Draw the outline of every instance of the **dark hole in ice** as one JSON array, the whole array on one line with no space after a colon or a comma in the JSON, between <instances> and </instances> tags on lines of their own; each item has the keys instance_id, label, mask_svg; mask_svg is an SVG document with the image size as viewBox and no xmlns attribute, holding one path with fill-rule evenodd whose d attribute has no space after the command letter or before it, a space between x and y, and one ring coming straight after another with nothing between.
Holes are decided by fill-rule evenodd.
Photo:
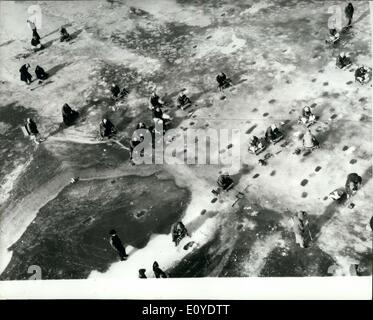
<instances>
[{"instance_id":1,"label":"dark hole in ice","mask_svg":"<svg viewBox=\"0 0 373 320\"><path fill-rule=\"evenodd\" d=\"M301 186L303 186L307 185L308 181L307 179L303 179L301 182Z\"/></svg>"},{"instance_id":2,"label":"dark hole in ice","mask_svg":"<svg viewBox=\"0 0 373 320\"><path fill-rule=\"evenodd\" d=\"M204 209L201 211L201 215L204 215L206 213L206 209Z\"/></svg>"},{"instance_id":3,"label":"dark hole in ice","mask_svg":"<svg viewBox=\"0 0 373 320\"><path fill-rule=\"evenodd\" d=\"M270 101L269 99L269 104L273 104L277 101L275 99L271 99Z\"/></svg>"},{"instance_id":4,"label":"dark hole in ice","mask_svg":"<svg viewBox=\"0 0 373 320\"><path fill-rule=\"evenodd\" d=\"M349 149L349 147L348 146L344 146L342 150L345 151Z\"/></svg>"},{"instance_id":5,"label":"dark hole in ice","mask_svg":"<svg viewBox=\"0 0 373 320\"><path fill-rule=\"evenodd\" d=\"M270 174L270 176L275 176L276 172L276 170L273 170Z\"/></svg>"},{"instance_id":6,"label":"dark hole in ice","mask_svg":"<svg viewBox=\"0 0 373 320\"><path fill-rule=\"evenodd\" d=\"M261 175L257 173L257 175L256 173L253 177L253 179L255 179Z\"/></svg>"},{"instance_id":7,"label":"dark hole in ice","mask_svg":"<svg viewBox=\"0 0 373 320\"><path fill-rule=\"evenodd\" d=\"M306 198L308 196L307 192L302 192L302 196L301 194L302 198Z\"/></svg>"},{"instance_id":8,"label":"dark hole in ice","mask_svg":"<svg viewBox=\"0 0 373 320\"><path fill-rule=\"evenodd\" d=\"M256 124L252 126L246 131L246 134L250 134L257 126L257 124Z\"/></svg>"},{"instance_id":9,"label":"dark hole in ice","mask_svg":"<svg viewBox=\"0 0 373 320\"><path fill-rule=\"evenodd\" d=\"M269 115L270 114L266 112L266 113L263 114L263 117L265 117Z\"/></svg>"},{"instance_id":10,"label":"dark hole in ice","mask_svg":"<svg viewBox=\"0 0 373 320\"><path fill-rule=\"evenodd\" d=\"M323 168L321 166L317 166L315 169L316 172L318 172Z\"/></svg>"},{"instance_id":11,"label":"dark hole in ice","mask_svg":"<svg viewBox=\"0 0 373 320\"><path fill-rule=\"evenodd\" d=\"M357 160L355 159L353 159L348 163L353 164L357 163Z\"/></svg>"}]
</instances>

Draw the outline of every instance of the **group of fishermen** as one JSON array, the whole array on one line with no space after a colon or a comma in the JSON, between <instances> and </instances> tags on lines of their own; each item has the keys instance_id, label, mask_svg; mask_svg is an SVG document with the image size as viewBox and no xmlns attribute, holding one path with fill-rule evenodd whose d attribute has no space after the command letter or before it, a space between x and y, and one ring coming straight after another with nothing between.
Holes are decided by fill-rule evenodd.
<instances>
[{"instance_id":1,"label":"group of fishermen","mask_svg":"<svg viewBox=\"0 0 373 320\"><path fill-rule=\"evenodd\" d=\"M109 231L109 242L112 247L118 255L121 261L127 260L128 256L126 249L118 235L116 230L113 229ZM175 246L178 246L182 240L186 237L190 237L186 227L181 221L179 221L172 225L171 232L172 240L175 244ZM168 276L160 267L158 262L155 260L152 267L155 278L167 278ZM147 278L146 273L146 269L142 268L138 270L138 278Z\"/></svg>"},{"instance_id":2,"label":"group of fishermen","mask_svg":"<svg viewBox=\"0 0 373 320\"><path fill-rule=\"evenodd\" d=\"M21 65L23 66L19 69L20 75L20 80L24 82L29 85L33 81L33 77L29 71L30 67L31 68L30 64L26 63L28 64ZM36 78L37 79L41 82L47 79L48 79L49 75L41 66L37 65L34 71Z\"/></svg>"},{"instance_id":3,"label":"group of fishermen","mask_svg":"<svg viewBox=\"0 0 373 320\"><path fill-rule=\"evenodd\" d=\"M142 121L137 125L136 129L150 130L153 134L158 128L157 124L162 124L164 132L166 131L172 120L171 116L164 112L165 103L157 93L156 88L154 88L150 95L148 108L152 113L153 126L146 126ZM100 122L100 134L101 138L112 138L118 132L114 125L109 119L105 118ZM188 97L186 89L184 87L179 93L176 99L175 104L177 108L184 110L192 105L192 100ZM112 96L115 100L126 97L130 92L124 88L121 90L117 84L113 83L111 86L111 92ZM231 81L222 71L216 78L219 90L222 90L232 85ZM132 161L134 148L143 141L144 137L143 135L134 133L131 138L130 143L130 158Z\"/></svg>"},{"instance_id":4,"label":"group of fishermen","mask_svg":"<svg viewBox=\"0 0 373 320\"><path fill-rule=\"evenodd\" d=\"M73 125L78 118L79 116L79 112L73 109L66 103L62 106L62 119L63 123L67 126L69 126ZM27 118L26 121L25 126L24 126L28 136L30 136L33 141L38 144L44 139L42 139L37 126L34 120L30 118Z\"/></svg>"},{"instance_id":5,"label":"group of fishermen","mask_svg":"<svg viewBox=\"0 0 373 320\"><path fill-rule=\"evenodd\" d=\"M41 38L37 30L37 28L34 22L30 20L27 20L27 23L32 31L31 45L34 51L38 51L44 49L44 45L40 42ZM71 40L71 36L70 35L67 31L65 27L62 26L60 29L60 42L67 42Z\"/></svg>"},{"instance_id":6,"label":"group of fishermen","mask_svg":"<svg viewBox=\"0 0 373 320\"><path fill-rule=\"evenodd\" d=\"M326 42L333 45L333 46L338 44L340 40L341 34L342 34L352 27L352 22L355 9L354 8L351 2L345 7L345 16L348 21L346 26L339 32L334 28L329 29L329 38ZM363 65L358 67L355 71L355 80L361 84L365 84L369 82L371 78L372 74L371 69ZM352 60L349 54L345 52L341 52L336 59L336 66L341 69L345 69L352 65Z\"/></svg>"},{"instance_id":7,"label":"group of fishermen","mask_svg":"<svg viewBox=\"0 0 373 320\"><path fill-rule=\"evenodd\" d=\"M44 49L44 47L40 41L41 37L38 33L35 23L29 20L26 20L32 31L32 35L31 44L35 52L36 51ZM30 84L33 80L33 78L29 71L30 67L30 63L26 63L19 69L20 75L20 80L26 83L26 84ZM34 71L37 80L43 81L47 79L49 75L41 66L37 65ZM71 36L67 31L65 27L61 27L60 32L60 42L67 42L71 40Z\"/></svg>"},{"instance_id":8,"label":"group of fishermen","mask_svg":"<svg viewBox=\"0 0 373 320\"><path fill-rule=\"evenodd\" d=\"M351 2L345 7L345 16L348 21L346 26L342 29L342 33L343 32L352 26L352 21L355 9L354 8ZM334 44L338 42L339 42L340 38L340 31L339 33L335 27L329 29L329 40L326 41L327 43Z\"/></svg>"},{"instance_id":9,"label":"group of fishermen","mask_svg":"<svg viewBox=\"0 0 373 320\"><path fill-rule=\"evenodd\" d=\"M309 226L308 217L306 211L299 211L291 218L296 242L300 247L304 248L308 246L309 240L313 241ZM260 138L256 136L252 136L249 142L248 151L257 155L267 148L268 143L276 143L281 140L285 136L279 129L276 124L272 124L266 131L264 137ZM317 118L309 106L305 106L300 117L298 122L306 127L306 131L303 137L303 149L308 150L319 148L319 142L311 132L309 127L313 125L317 120ZM358 191L362 184L362 177L355 173L350 173L347 177L344 189L339 189L330 194L331 199L336 200L344 197L348 199L354 195ZM371 77L371 70L363 66L356 68L355 75L355 80L362 84L369 82ZM219 187L226 191L233 189L234 182L227 172L219 176L217 183ZM352 60L349 54L345 52L341 52L336 59L336 66L341 69L346 69L352 64ZM349 3L345 9L346 18L348 19L348 23L347 27L351 27L354 10L353 4ZM331 36L334 40L339 39L339 34L334 28L330 32ZM227 78L224 73L217 78L222 80ZM223 83L220 87L223 88Z\"/></svg>"},{"instance_id":10,"label":"group of fishermen","mask_svg":"<svg viewBox=\"0 0 373 320\"><path fill-rule=\"evenodd\" d=\"M296 243L303 248L308 246L307 238L312 240L307 213L299 210L292 218L293 228ZM270 142L275 144L283 139L284 135L275 123L266 129L264 138L252 137L249 144L249 151L258 155ZM155 124L160 123L166 126L173 119L163 111L165 103L159 96L154 88L149 99L149 108L152 112L152 117ZM362 178L355 172L348 175L343 193L348 197L353 196L361 186ZM110 230L110 243L122 261L128 258L125 248L115 230ZM112 138L118 132L115 126L107 117L100 122L99 129L101 138ZM171 234L173 241L177 247L181 240L189 235L185 225L180 221L172 226ZM65 125L69 126L73 124L79 116L79 112L72 109L66 102L62 108L62 119ZM309 106L305 106L298 121L307 128L316 122L316 117ZM308 128L303 137L303 148L308 149L319 148L319 143ZM219 175L217 183L222 190L229 191L234 185L234 181L228 173ZM179 92L175 105L183 110L191 106L192 102L184 89ZM29 117L25 126L27 133L37 141L40 136L36 123ZM233 85L231 81L223 71L216 76L219 91L221 91ZM349 67L352 63L350 56L342 51L337 58L336 65L342 69ZM112 97L116 100L126 97L129 93L127 89L120 89L118 85L112 83L111 90ZM34 23L28 21L33 33L31 43L36 49L43 49L39 36ZM29 72L30 64L25 64L20 68L21 80L28 84L32 83L32 76ZM363 66L357 69L355 73L355 79L361 83L366 83L369 70ZM135 147L144 139L143 135L134 134L130 143L131 160ZM160 268L158 262L154 260L153 271L156 278L166 278L167 274ZM35 71L36 78L42 81L48 78L48 74L41 66L36 66ZM351 26L354 9L350 2L345 11L348 19L348 26ZM60 31L60 42L69 41L71 37L63 26ZM329 31L334 40L339 39L339 33L335 29ZM139 278L147 278L145 269L139 269ZM135 129L149 129L144 123L140 122Z\"/></svg>"},{"instance_id":11,"label":"group of fishermen","mask_svg":"<svg viewBox=\"0 0 373 320\"><path fill-rule=\"evenodd\" d=\"M371 69L363 65L356 68L354 75L356 83L357 82L358 82L363 85L368 83L371 79ZM336 61L336 66L340 69L345 70L343 69L348 69L352 64L352 60L349 53L345 52L342 52L337 56Z\"/></svg>"}]
</instances>

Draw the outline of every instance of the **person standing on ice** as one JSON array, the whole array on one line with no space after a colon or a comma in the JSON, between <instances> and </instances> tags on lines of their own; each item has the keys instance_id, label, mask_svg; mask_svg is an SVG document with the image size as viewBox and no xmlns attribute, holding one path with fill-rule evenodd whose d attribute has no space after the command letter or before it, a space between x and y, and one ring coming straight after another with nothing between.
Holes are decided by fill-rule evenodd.
<instances>
[{"instance_id":1,"label":"person standing on ice","mask_svg":"<svg viewBox=\"0 0 373 320\"><path fill-rule=\"evenodd\" d=\"M32 76L28 71L29 67L30 69L30 64L25 64L19 69L20 75L20 80L25 82L29 85L32 81Z\"/></svg>"},{"instance_id":2,"label":"person standing on ice","mask_svg":"<svg viewBox=\"0 0 373 320\"><path fill-rule=\"evenodd\" d=\"M176 247L184 237L189 236L188 232L184 224L180 221L179 221L172 226L171 232L172 236L172 240L175 244Z\"/></svg>"},{"instance_id":3,"label":"person standing on ice","mask_svg":"<svg viewBox=\"0 0 373 320\"><path fill-rule=\"evenodd\" d=\"M120 92L120 90L119 86L114 83L112 83L111 90L110 88L113 97L116 98L119 96Z\"/></svg>"},{"instance_id":4,"label":"person standing on ice","mask_svg":"<svg viewBox=\"0 0 373 320\"><path fill-rule=\"evenodd\" d=\"M27 118L25 126L26 131L28 134L36 144L39 144L41 141L39 132L36 124L31 118Z\"/></svg>"},{"instance_id":5,"label":"person standing on ice","mask_svg":"<svg viewBox=\"0 0 373 320\"><path fill-rule=\"evenodd\" d=\"M126 252L125 248L122 243L121 240L114 229L113 229L109 231L110 237L110 241L109 239L110 244L113 248L118 254L121 260L122 261L126 260L128 256L128 255Z\"/></svg>"},{"instance_id":6,"label":"person standing on ice","mask_svg":"<svg viewBox=\"0 0 373 320\"><path fill-rule=\"evenodd\" d=\"M117 132L116 128L110 120L106 118L105 118L101 121L100 126L100 135L102 139L107 138L109 139L113 137Z\"/></svg>"},{"instance_id":7,"label":"person standing on ice","mask_svg":"<svg viewBox=\"0 0 373 320\"><path fill-rule=\"evenodd\" d=\"M35 49L36 50L43 49L43 46L40 41L41 38L37 31L37 29L35 23L29 20L27 20L27 22L32 31L32 35L31 44Z\"/></svg>"},{"instance_id":8,"label":"person standing on ice","mask_svg":"<svg viewBox=\"0 0 373 320\"><path fill-rule=\"evenodd\" d=\"M157 261L154 261L153 266L153 271L156 278L167 278L167 275L162 269L161 270Z\"/></svg>"},{"instance_id":9,"label":"person standing on ice","mask_svg":"<svg viewBox=\"0 0 373 320\"><path fill-rule=\"evenodd\" d=\"M302 248L306 248L308 247L306 239L307 239L309 235L311 237L310 231L308 225L309 227L309 223L308 219L307 214L305 211L301 211L297 213L292 217L292 219L293 231L295 235L295 240L298 245Z\"/></svg>"},{"instance_id":10,"label":"person standing on ice","mask_svg":"<svg viewBox=\"0 0 373 320\"><path fill-rule=\"evenodd\" d=\"M345 7L345 15L348 20L348 25L346 26L350 26L352 22L354 12L354 8L351 2Z\"/></svg>"},{"instance_id":11,"label":"person standing on ice","mask_svg":"<svg viewBox=\"0 0 373 320\"><path fill-rule=\"evenodd\" d=\"M30 20L27 20L27 22L29 26L32 31L32 37L36 39L38 41L40 41L41 38L37 31L37 29L35 23Z\"/></svg>"}]
</instances>

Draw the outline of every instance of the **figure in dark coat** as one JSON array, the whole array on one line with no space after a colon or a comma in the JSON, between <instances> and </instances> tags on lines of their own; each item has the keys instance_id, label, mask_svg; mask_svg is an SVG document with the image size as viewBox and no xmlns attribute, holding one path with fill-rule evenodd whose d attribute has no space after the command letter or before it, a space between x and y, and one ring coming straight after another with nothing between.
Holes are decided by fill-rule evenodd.
<instances>
[{"instance_id":1,"label":"figure in dark coat","mask_svg":"<svg viewBox=\"0 0 373 320\"><path fill-rule=\"evenodd\" d=\"M227 190L232 187L234 182L232 178L229 176L230 175L226 173L221 175L218 178L217 183L223 190Z\"/></svg>"},{"instance_id":2,"label":"figure in dark coat","mask_svg":"<svg viewBox=\"0 0 373 320\"><path fill-rule=\"evenodd\" d=\"M279 130L275 124L272 124L267 130L265 134L265 138L267 141L271 141L274 142L280 139L283 135L281 131Z\"/></svg>"},{"instance_id":3,"label":"figure in dark coat","mask_svg":"<svg viewBox=\"0 0 373 320\"><path fill-rule=\"evenodd\" d=\"M156 119L163 120L163 113L162 109L158 106L154 108L153 111L153 119Z\"/></svg>"},{"instance_id":4,"label":"figure in dark coat","mask_svg":"<svg viewBox=\"0 0 373 320\"><path fill-rule=\"evenodd\" d=\"M27 118L26 124L25 127L27 131L30 136L35 136L39 135L39 131L38 131L36 123L30 118Z\"/></svg>"},{"instance_id":5,"label":"figure in dark coat","mask_svg":"<svg viewBox=\"0 0 373 320\"><path fill-rule=\"evenodd\" d=\"M177 107L182 109L182 110L186 108L191 105L191 101L189 97L186 95L184 91L181 91L178 96L177 101Z\"/></svg>"},{"instance_id":6,"label":"figure in dark coat","mask_svg":"<svg viewBox=\"0 0 373 320\"><path fill-rule=\"evenodd\" d=\"M75 122L79 115L79 112L78 112L74 110L66 103L65 103L62 108L62 112L63 122L68 126L72 125Z\"/></svg>"},{"instance_id":7,"label":"figure in dark coat","mask_svg":"<svg viewBox=\"0 0 373 320\"><path fill-rule=\"evenodd\" d=\"M339 54L336 60L336 66L341 69L342 69L352 64L351 58L345 53L343 52Z\"/></svg>"},{"instance_id":8,"label":"figure in dark coat","mask_svg":"<svg viewBox=\"0 0 373 320\"><path fill-rule=\"evenodd\" d=\"M176 223L172 226L171 234L172 232L172 240L175 244L176 247L184 237L188 236L188 232L184 224L180 221Z\"/></svg>"},{"instance_id":9,"label":"figure in dark coat","mask_svg":"<svg viewBox=\"0 0 373 320\"><path fill-rule=\"evenodd\" d=\"M349 197L350 197L355 194L362 184L362 177L360 176L356 173L350 173L347 177L346 183L345 185L345 189L348 196Z\"/></svg>"},{"instance_id":10,"label":"figure in dark coat","mask_svg":"<svg viewBox=\"0 0 373 320\"><path fill-rule=\"evenodd\" d=\"M154 108L158 107L162 108L164 105L164 103L156 93L154 90L151 94L149 101L150 105L150 109L156 109Z\"/></svg>"},{"instance_id":11,"label":"figure in dark coat","mask_svg":"<svg viewBox=\"0 0 373 320\"><path fill-rule=\"evenodd\" d=\"M368 82L369 78L369 71L366 67L362 66L358 68L357 68L355 72L355 81L357 81L362 84Z\"/></svg>"},{"instance_id":12,"label":"figure in dark coat","mask_svg":"<svg viewBox=\"0 0 373 320\"><path fill-rule=\"evenodd\" d=\"M218 83L218 87L220 91L221 91L226 88L230 87L232 85L231 81L226 75L224 72L222 72L217 75L216 80Z\"/></svg>"},{"instance_id":13,"label":"figure in dark coat","mask_svg":"<svg viewBox=\"0 0 373 320\"><path fill-rule=\"evenodd\" d=\"M351 2L346 6L345 11L345 15L348 20L348 26L350 26L352 22L354 12L354 8Z\"/></svg>"},{"instance_id":14,"label":"figure in dark coat","mask_svg":"<svg viewBox=\"0 0 373 320\"><path fill-rule=\"evenodd\" d=\"M127 259L128 255L120 239L115 230L112 230L109 232L110 236L110 241L109 239L110 244L117 253L122 261Z\"/></svg>"},{"instance_id":15,"label":"figure in dark coat","mask_svg":"<svg viewBox=\"0 0 373 320\"><path fill-rule=\"evenodd\" d=\"M111 92L114 98L117 98L118 97L120 93L120 89L119 86L113 83L111 87Z\"/></svg>"},{"instance_id":16,"label":"figure in dark coat","mask_svg":"<svg viewBox=\"0 0 373 320\"><path fill-rule=\"evenodd\" d=\"M139 271L139 278L142 279L146 279L147 277L145 273L146 271L146 269L139 269L138 273Z\"/></svg>"},{"instance_id":17,"label":"figure in dark coat","mask_svg":"<svg viewBox=\"0 0 373 320\"><path fill-rule=\"evenodd\" d=\"M48 73L46 73L44 69L41 67L37 65L35 69L35 72L37 79L41 80L45 80L49 77Z\"/></svg>"},{"instance_id":18,"label":"figure in dark coat","mask_svg":"<svg viewBox=\"0 0 373 320\"><path fill-rule=\"evenodd\" d=\"M110 138L114 135L115 135L117 131L115 127L112 122L108 119L103 119L100 124L100 134L102 138L106 138L104 137Z\"/></svg>"},{"instance_id":19,"label":"figure in dark coat","mask_svg":"<svg viewBox=\"0 0 373 320\"><path fill-rule=\"evenodd\" d=\"M40 50L44 48L40 41L40 37L36 34L34 34L31 40L31 45L36 48L34 49L35 51Z\"/></svg>"},{"instance_id":20,"label":"figure in dark coat","mask_svg":"<svg viewBox=\"0 0 373 320\"><path fill-rule=\"evenodd\" d=\"M60 32L60 42L62 42L66 41L67 42L71 40L70 34L67 31L64 27L61 27Z\"/></svg>"},{"instance_id":21,"label":"figure in dark coat","mask_svg":"<svg viewBox=\"0 0 373 320\"><path fill-rule=\"evenodd\" d=\"M161 270L157 261L154 261L153 266L153 271L156 278L167 278L167 277L166 273L162 270Z\"/></svg>"},{"instance_id":22,"label":"figure in dark coat","mask_svg":"<svg viewBox=\"0 0 373 320\"><path fill-rule=\"evenodd\" d=\"M28 72L28 68L30 68L30 64L25 64L19 69L20 75L20 80L26 82L28 84L30 84L32 81L32 75Z\"/></svg>"}]
</instances>

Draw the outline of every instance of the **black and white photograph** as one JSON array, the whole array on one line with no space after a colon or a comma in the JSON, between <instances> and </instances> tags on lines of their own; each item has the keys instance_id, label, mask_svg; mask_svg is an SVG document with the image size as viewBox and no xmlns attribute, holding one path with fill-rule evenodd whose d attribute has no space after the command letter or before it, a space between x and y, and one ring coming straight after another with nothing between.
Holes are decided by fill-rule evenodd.
<instances>
[{"instance_id":1,"label":"black and white photograph","mask_svg":"<svg viewBox=\"0 0 373 320\"><path fill-rule=\"evenodd\" d=\"M143 288L150 284L160 287L178 279L218 282L223 279L301 279L372 281L373 188L372 179L372 1L219 0L97 0L91 1L0 1L0 289L0 298L6 300L8 287L25 280L29 283L49 283L45 280L118 281L136 281ZM48 298L48 289L42 292Z\"/></svg>"}]
</instances>

